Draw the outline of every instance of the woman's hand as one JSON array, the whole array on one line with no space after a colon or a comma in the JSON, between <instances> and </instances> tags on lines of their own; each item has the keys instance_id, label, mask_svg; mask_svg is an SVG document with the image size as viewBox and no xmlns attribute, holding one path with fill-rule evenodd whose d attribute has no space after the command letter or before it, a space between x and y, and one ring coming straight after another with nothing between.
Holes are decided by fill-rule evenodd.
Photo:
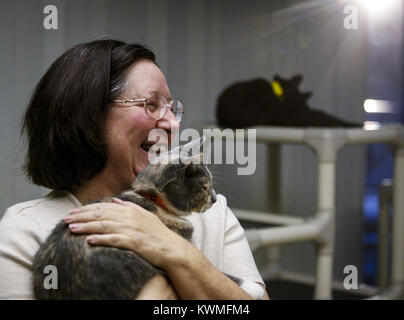
<instances>
[{"instance_id":1,"label":"woman's hand","mask_svg":"<svg viewBox=\"0 0 404 320\"><path fill-rule=\"evenodd\" d=\"M174 289L160 278L150 280L149 289L139 294L138 299L154 299L151 297L161 298L156 292L155 288L166 287L167 297L175 299L177 294L182 299L252 299L247 293L215 267L210 262L203 254L189 242L165 226L161 220L152 213L133 203L114 199L114 203L99 203L87 205L72 211L70 216L66 217L65 221L73 233L80 234L89 234L88 240L91 244L109 246L131 250L137 253L154 266L162 268L166 271Z\"/></svg>"},{"instance_id":2,"label":"woman's hand","mask_svg":"<svg viewBox=\"0 0 404 320\"><path fill-rule=\"evenodd\" d=\"M76 209L72 211L70 216L66 217L64 221L69 224L70 231L77 234L90 234L87 239L90 244L108 246L126 249L133 251L137 253L154 266L164 269L170 263L178 259L182 259L186 251L186 247L190 245L186 240L165 226L161 220L152 213L131 202L124 201L114 198L113 203L97 203L84 206Z\"/></svg>"}]
</instances>

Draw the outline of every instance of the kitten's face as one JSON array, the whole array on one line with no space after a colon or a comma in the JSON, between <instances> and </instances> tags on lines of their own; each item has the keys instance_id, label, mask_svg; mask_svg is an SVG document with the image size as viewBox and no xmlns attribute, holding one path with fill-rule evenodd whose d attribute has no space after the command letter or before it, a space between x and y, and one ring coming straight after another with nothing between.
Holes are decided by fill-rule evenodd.
<instances>
[{"instance_id":1,"label":"kitten's face","mask_svg":"<svg viewBox=\"0 0 404 320\"><path fill-rule=\"evenodd\" d=\"M212 188L212 177L207 167L203 164L198 164L186 162L180 159L179 163L173 164L152 163L140 172L132 186L135 192L143 192L160 197L170 212L178 216L186 215L192 212L202 212L208 209L215 202L216 198L215 194Z\"/></svg>"}]
</instances>

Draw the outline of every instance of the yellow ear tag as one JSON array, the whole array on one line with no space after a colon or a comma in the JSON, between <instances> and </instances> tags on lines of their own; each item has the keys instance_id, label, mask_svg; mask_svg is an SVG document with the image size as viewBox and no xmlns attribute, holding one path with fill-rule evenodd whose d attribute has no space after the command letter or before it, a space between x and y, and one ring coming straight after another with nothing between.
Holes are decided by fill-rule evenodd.
<instances>
[{"instance_id":1,"label":"yellow ear tag","mask_svg":"<svg viewBox=\"0 0 404 320\"><path fill-rule=\"evenodd\" d=\"M272 89L275 95L279 97L278 98L282 99L283 93L283 89L279 82L277 81L272 81L271 84Z\"/></svg>"}]
</instances>

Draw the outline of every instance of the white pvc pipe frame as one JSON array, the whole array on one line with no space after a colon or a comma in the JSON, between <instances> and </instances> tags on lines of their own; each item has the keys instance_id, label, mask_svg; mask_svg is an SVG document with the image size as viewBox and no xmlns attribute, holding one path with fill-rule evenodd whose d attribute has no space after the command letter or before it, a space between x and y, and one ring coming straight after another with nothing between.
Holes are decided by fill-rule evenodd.
<instances>
[{"instance_id":1,"label":"white pvc pipe frame","mask_svg":"<svg viewBox=\"0 0 404 320\"><path fill-rule=\"evenodd\" d=\"M316 246L317 250L315 299L332 299L332 278L333 258L335 239L335 173L337 152L346 145L355 144L386 143L392 146L394 154L393 227L392 256L392 274L391 285L386 291L385 295L378 295L379 299L387 298L392 299L397 298L404 294L404 137L404 126L393 126L384 126L374 130L366 130L361 128L347 129L324 129L310 128L304 129L269 127L255 127L257 142L277 144L289 143L306 145L318 155L318 196L317 211L311 219L307 220L295 217L273 214L254 212L247 210L234 209L235 214L240 218L258 222L269 222L286 225L279 227L247 230L246 234L252 247L259 247L311 240ZM224 137L232 138L234 133L236 139L242 140L247 138L242 131L232 132L221 131L219 134Z\"/></svg>"}]
</instances>

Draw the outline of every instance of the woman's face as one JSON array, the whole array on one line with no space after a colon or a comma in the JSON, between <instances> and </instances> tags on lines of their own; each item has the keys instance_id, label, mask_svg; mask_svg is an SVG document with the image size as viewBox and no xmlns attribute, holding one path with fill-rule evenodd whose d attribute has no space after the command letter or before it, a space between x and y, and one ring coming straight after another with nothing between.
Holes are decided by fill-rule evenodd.
<instances>
[{"instance_id":1,"label":"woman's face","mask_svg":"<svg viewBox=\"0 0 404 320\"><path fill-rule=\"evenodd\" d=\"M149 163L148 158L148 154L145 149L145 145L154 143L147 139L150 131L156 128L166 130L168 138L167 144L171 144L171 131L176 132L179 126L179 124L170 110L168 110L162 119L157 121L147 116L144 111L144 107L114 108L114 107L109 110L106 123L106 139L108 147L108 158L106 166L103 171L107 183L115 183L114 188L118 188L122 190L129 188L131 184L139 172ZM165 77L159 68L151 61L146 59L142 59L133 64L129 69L126 78L127 85L124 90L117 99L143 98L151 96L154 93L158 93L168 98L171 98Z\"/></svg>"}]
</instances>

